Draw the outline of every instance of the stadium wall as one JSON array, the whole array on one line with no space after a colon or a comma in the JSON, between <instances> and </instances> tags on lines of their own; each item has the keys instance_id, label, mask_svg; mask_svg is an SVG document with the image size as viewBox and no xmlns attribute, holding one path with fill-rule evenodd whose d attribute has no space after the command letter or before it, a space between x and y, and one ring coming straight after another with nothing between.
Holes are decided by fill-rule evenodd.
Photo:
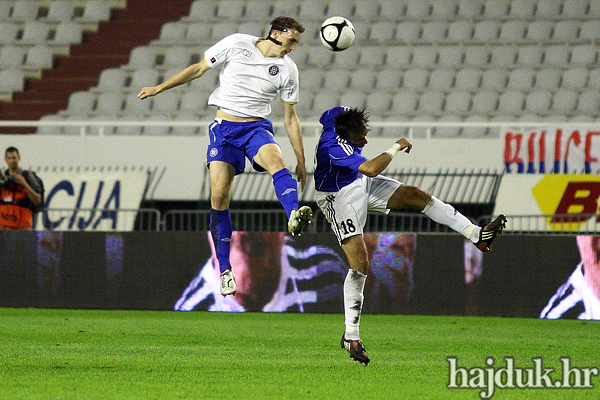
<instances>
[{"instance_id":1,"label":"stadium wall","mask_svg":"<svg viewBox=\"0 0 600 400\"><path fill-rule=\"evenodd\" d=\"M196 200L200 198L208 138L204 135L188 137L182 136L157 137L147 136L104 136L4 135L0 135L0 140L6 146L17 146L21 155L21 166L29 169L106 167L143 167L165 169L164 175L149 200ZM501 171L504 167L501 138L487 139L414 139L412 153L397 155L387 170L412 168L431 171L445 170L476 171L481 169ZM370 158L375 157L390 146L394 139L374 137L369 139L369 145L365 147L364 154ZM308 170L313 171L313 161L318 138L315 134L304 137L305 156ZM284 153L285 158L291 171L295 171L295 156L287 138L281 135L276 135Z\"/></svg>"},{"instance_id":2,"label":"stadium wall","mask_svg":"<svg viewBox=\"0 0 600 400\"><path fill-rule=\"evenodd\" d=\"M307 234L293 239L279 232L239 234L245 235L247 256L254 260L244 273L238 272L238 288L241 296L224 303L218 291L218 278L211 263L211 246L206 232L0 232L0 307L24 307L63 308L242 311L241 303L249 311L278 311L343 313L342 284L348 266L332 233ZM364 312L441 315L475 315L537 318L559 286L565 282L580 260L575 236L502 235L494 244L494 250L485 254L475 251L474 245L455 234L418 234L378 233L365 235L373 264L365 291ZM279 241L281 247L264 245Z\"/></svg>"}]
</instances>

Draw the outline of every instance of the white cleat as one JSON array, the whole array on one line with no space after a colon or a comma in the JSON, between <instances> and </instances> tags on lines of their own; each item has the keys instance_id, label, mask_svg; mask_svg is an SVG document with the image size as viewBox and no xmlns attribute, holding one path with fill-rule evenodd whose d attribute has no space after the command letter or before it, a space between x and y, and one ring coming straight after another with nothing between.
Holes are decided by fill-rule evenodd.
<instances>
[{"instance_id":1,"label":"white cleat","mask_svg":"<svg viewBox=\"0 0 600 400\"><path fill-rule=\"evenodd\" d=\"M288 232L293 236L301 236L302 231L307 224L311 223L313 215L311 208L307 206L303 206L296 210L292 210L288 223Z\"/></svg>"},{"instance_id":2,"label":"white cleat","mask_svg":"<svg viewBox=\"0 0 600 400\"><path fill-rule=\"evenodd\" d=\"M221 294L224 296L231 295L235 295L236 291L236 287L235 276L231 270L227 269L227 270L223 272L220 276L221 280Z\"/></svg>"}]
</instances>

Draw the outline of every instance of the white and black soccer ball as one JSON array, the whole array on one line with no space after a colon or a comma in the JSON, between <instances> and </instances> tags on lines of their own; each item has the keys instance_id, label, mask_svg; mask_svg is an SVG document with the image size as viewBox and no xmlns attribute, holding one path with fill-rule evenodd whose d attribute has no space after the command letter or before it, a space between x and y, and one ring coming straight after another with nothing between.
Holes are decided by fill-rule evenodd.
<instances>
[{"instance_id":1,"label":"white and black soccer ball","mask_svg":"<svg viewBox=\"0 0 600 400\"><path fill-rule=\"evenodd\" d=\"M334 16L325 20L321 26L320 31L320 38L323 45L328 49L332 51L341 51L346 49L353 44L355 37L355 30L351 22L345 18L340 16Z\"/></svg>"}]
</instances>

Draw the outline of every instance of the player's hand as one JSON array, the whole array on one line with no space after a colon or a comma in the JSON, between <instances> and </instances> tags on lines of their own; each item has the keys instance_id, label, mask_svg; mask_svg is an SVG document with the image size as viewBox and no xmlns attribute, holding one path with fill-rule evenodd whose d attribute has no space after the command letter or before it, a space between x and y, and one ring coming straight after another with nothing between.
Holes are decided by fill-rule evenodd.
<instances>
[{"instance_id":1,"label":"player's hand","mask_svg":"<svg viewBox=\"0 0 600 400\"><path fill-rule=\"evenodd\" d=\"M140 99L144 99L151 96L154 96L159 93L159 90L157 86L152 86L154 87L143 87L137 97Z\"/></svg>"},{"instance_id":2,"label":"player's hand","mask_svg":"<svg viewBox=\"0 0 600 400\"><path fill-rule=\"evenodd\" d=\"M401 146L400 151L404 150L405 153L410 153L410 152L412 148L412 143L408 140L405 138L403 138L398 140L395 142Z\"/></svg>"},{"instance_id":3,"label":"player's hand","mask_svg":"<svg viewBox=\"0 0 600 400\"><path fill-rule=\"evenodd\" d=\"M306 185L307 179L307 174L304 166L299 164L296 167L296 171L297 181L300 182L301 186L301 191L304 191Z\"/></svg>"},{"instance_id":4,"label":"player's hand","mask_svg":"<svg viewBox=\"0 0 600 400\"><path fill-rule=\"evenodd\" d=\"M20 174L16 174L14 178L14 181L19 184L19 185L24 186L26 185L26 181L23 175Z\"/></svg>"}]
</instances>

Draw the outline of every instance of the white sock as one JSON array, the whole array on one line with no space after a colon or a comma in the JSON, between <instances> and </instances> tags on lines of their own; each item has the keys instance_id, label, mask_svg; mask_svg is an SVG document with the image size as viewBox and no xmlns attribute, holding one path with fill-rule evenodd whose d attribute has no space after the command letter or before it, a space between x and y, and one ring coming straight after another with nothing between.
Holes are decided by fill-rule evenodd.
<instances>
[{"instance_id":1,"label":"white sock","mask_svg":"<svg viewBox=\"0 0 600 400\"><path fill-rule=\"evenodd\" d=\"M423 213L436 222L448 226L468 239L472 240L474 243L478 241L481 228L471 223L469 219L454 209L454 207L449 204L443 202L432 196L431 199L422 211Z\"/></svg>"},{"instance_id":2,"label":"white sock","mask_svg":"<svg viewBox=\"0 0 600 400\"><path fill-rule=\"evenodd\" d=\"M367 275L350 268L345 279L344 286L345 323L346 325L345 338L351 340L359 340L359 327L363 301L364 297L363 292Z\"/></svg>"}]
</instances>

